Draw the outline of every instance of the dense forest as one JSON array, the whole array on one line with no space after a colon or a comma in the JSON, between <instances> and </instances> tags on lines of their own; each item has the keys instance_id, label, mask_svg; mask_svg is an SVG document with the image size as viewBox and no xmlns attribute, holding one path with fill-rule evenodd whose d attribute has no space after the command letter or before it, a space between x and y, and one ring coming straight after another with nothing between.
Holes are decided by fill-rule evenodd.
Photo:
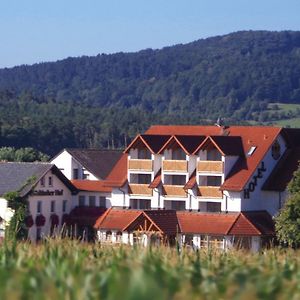
<instances>
[{"instance_id":1,"label":"dense forest","mask_svg":"<svg viewBox=\"0 0 300 300\"><path fill-rule=\"evenodd\" d=\"M266 121L265 110L269 103L300 103L300 32L290 32L245 31L196 41L185 45L177 45L157 50L148 49L135 53L100 54L94 57L68 58L57 62L36 64L31 66L24 65L8 69L0 69L0 146L33 147L52 155L63 147L122 147L138 132L145 130L152 123L175 124L200 124L206 123L213 124L220 115L230 124L248 121Z\"/></svg>"}]
</instances>

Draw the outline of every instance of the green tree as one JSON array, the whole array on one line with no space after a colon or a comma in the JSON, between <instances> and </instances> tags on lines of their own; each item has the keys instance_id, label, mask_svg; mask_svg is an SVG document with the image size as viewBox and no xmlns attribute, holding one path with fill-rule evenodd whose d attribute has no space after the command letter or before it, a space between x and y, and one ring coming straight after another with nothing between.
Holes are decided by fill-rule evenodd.
<instances>
[{"instance_id":1,"label":"green tree","mask_svg":"<svg viewBox=\"0 0 300 300\"><path fill-rule=\"evenodd\" d=\"M284 243L291 247L295 247L295 248L300 246L300 166L295 173L293 178L288 187L289 195L285 205L278 215L275 220L275 226L278 239L281 243Z\"/></svg>"}]
</instances>

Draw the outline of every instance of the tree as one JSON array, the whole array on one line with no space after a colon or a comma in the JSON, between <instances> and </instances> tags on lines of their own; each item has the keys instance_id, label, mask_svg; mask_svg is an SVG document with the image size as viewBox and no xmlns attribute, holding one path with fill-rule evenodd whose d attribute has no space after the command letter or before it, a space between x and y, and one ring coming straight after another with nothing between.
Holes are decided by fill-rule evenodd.
<instances>
[{"instance_id":1,"label":"tree","mask_svg":"<svg viewBox=\"0 0 300 300\"><path fill-rule=\"evenodd\" d=\"M278 215L275 220L275 226L278 239L281 242L295 248L300 246L300 166L294 174L294 176L288 187L289 196L283 208Z\"/></svg>"},{"instance_id":2,"label":"tree","mask_svg":"<svg viewBox=\"0 0 300 300\"><path fill-rule=\"evenodd\" d=\"M3 147L1 148L0 149L0 160L13 162L11 161L25 162L44 161L48 161L49 157L49 156L34 149L29 147L24 148L16 149L13 147Z\"/></svg>"}]
</instances>

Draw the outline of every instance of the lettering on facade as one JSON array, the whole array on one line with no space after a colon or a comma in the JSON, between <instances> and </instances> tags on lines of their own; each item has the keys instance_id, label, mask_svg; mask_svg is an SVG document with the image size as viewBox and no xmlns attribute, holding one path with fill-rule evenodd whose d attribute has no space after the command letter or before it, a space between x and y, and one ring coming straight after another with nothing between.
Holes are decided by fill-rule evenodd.
<instances>
[{"instance_id":1,"label":"lettering on facade","mask_svg":"<svg viewBox=\"0 0 300 300\"><path fill-rule=\"evenodd\" d=\"M245 188L244 191L244 197L245 199L249 199L250 197L250 193L254 191L257 185L258 179L263 178L263 174L266 170L265 166L263 161L262 160L261 165L257 170L257 174L253 176L253 177L249 184L248 183L248 188Z\"/></svg>"},{"instance_id":2,"label":"lettering on facade","mask_svg":"<svg viewBox=\"0 0 300 300\"><path fill-rule=\"evenodd\" d=\"M63 195L63 190L52 190L54 191L48 190L36 190L32 192L32 195L37 196L59 196Z\"/></svg>"}]
</instances>

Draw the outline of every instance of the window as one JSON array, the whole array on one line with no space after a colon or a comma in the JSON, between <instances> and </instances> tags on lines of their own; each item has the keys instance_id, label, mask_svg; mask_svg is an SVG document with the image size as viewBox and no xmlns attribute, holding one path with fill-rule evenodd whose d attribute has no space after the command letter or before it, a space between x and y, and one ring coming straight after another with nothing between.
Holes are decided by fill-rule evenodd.
<instances>
[{"instance_id":1,"label":"window","mask_svg":"<svg viewBox=\"0 0 300 300\"><path fill-rule=\"evenodd\" d=\"M62 205L62 211L64 214L67 210L67 200L63 200Z\"/></svg>"},{"instance_id":2,"label":"window","mask_svg":"<svg viewBox=\"0 0 300 300\"><path fill-rule=\"evenodd\" d=\"M207 150L207 160L210 161L221 161L222 159L221 153L216 149L214 148Z\"/></svg>"},{"instance_id":3,"label":"window","mask_svg":"<svg viewBox=\"0 0 300 300\"><path fill-rule=\"evenodd\" d=\"M185 185L186 183L186 176L182 175L172 175L172 184L175 185Z\"/></svg>"},{"instance_id":4,"label":"window","mask_svg":"<svg viewBox=\"0 0 300 300\"><path fill-rule=\"evenodd\" d=\"M149 174L138 174L138 183L141 184L150 184L151 182L151 175Z\"/></svg>"},{"instance_id":5,"label":"window","mask_svg":"<svg viewBox=\"0 0 300 300\"><path fill-rule=\"evenodd\" d=\"M184 210L186 209L185 202L186 201L171 201L171 209L174 210Z\"/></svg>"},{"instance_id":6,"label":"window","mask_svg":"<svg viewBox=\"0 0 300 300\"><path fill-rule=\"evenodd\" d=\"M186 160L186 156L185 152L180 148L176 148L178 149L173 149L172 152L172 160Z\"/></svg>"},{"instance_id":7,"label":"window","mask_svg":"<svg viewBox=\"0 0 300 300\"><path fill-rule=\"evenodd\" d=\"M120 243L122 240L122 232L120 231L119 230L116 234L116 242Z\"/></svg>"},{"instance_id":8,"label":"window","mask_svg":"<svg viewBox=\"0 0 300 300\"><path fill-rule=\"evenodd\" d=\"M207 202L207 211L210 212L221 212L221 203L215 202Z\"/></svg>"},{"instance_id":9,"label":"window","mask_svg":"<svg viewBox=\"0 0 300 300\"><path fill-rule=\"evenodd\" d=\"M36 232L36 241L40 241L41 239L41 228L39 227L37 227Z\"/></svg>"},{"instance_id":10,"label":"window","mask_svg":"<svg viewBox=\"0 0 300 300\"><path fill-rule=\"evenodd\" d=\"M247 155L248 157L252 155L255 151L257 147L255 146L251 146L251 147L248 152Z\"/></svg>"},{"instance_id":11,"label":"window","mask_svg":"<svg viewBox=\"0 0 300 300\"><path fill-rule=\"evenodd\" d=\"M130 199L130 207L133 209L150 209L151 207L151 200L145 199Z\"/></svg>"},{"instance_id":12,"label":"window","mask_svg":"<svg viewBox=\"0 0 300 300\"><path fill-rule=\"evenodd\" d=\"M101 196L99 197L100 203L100 207L106 207L106 197L105 196Z\"/></svg>"},{"instance_id":13,"label":"window","mask_svg":"<svg viewBox=\"0 0 300 300\"><path fill-rule=\"evenodd\" d=\"M151 159L151 153L148 149L144 148L142 149L138 149L138 159Z\"/></svg>"},{"instance_id":14,"label":"window","mask_svg":"<svg viewBox=\"0 0 300 300\"><path fill-rule=\"evenodd\" d=\"M40 184L43 188L45 185L45 177L42 177L40 181Z\"/></svg>"},{"instance_id":15,"label":"window","mask_svg":"<svg viewBox=\"0 0 300 300\"><path fill-rule=\"evenodd\" d=\"M83 179L85 180L89 179L89 174L83 173Z\"/></svg>"},{"instance_id":16,"label":"window","mask_svg":"<svg viewBox=\"0 0 300 300\"><path fill-rule=\"evenodd\" d=\"M52 176L49 176L48 179L48 184L50 188L51 186L52 188L53 184Z\"/></svg>"},{"instance_id":17,"label":"window","mask_svg":"<svg viewBox=\"0 0 300 300\"><path fill-rule=\"evenodd\" d=\"M137 184L150 184L151 182L151 174L130 174L130 183Z\"/></svg>"},{"instance_id":18,"label":"window","mask_svg":"<svg viewBox=\"0 0 300 300\"><path fill-rule=\"evenodd\" d=\"M74 168L73 171L73 179L79 179L79 172L78 168Z\"/></svg>"},{"instance_id":19,"label":"window","mask_svg":"<svg viewBox=\"0 0 300 300\"><path fill-rule=\"evenodd\" d=\"M111 231L107 231L106 234L106 241L109 241L109 243L112 239L112 232Z\"/></svg>"},{"instance_id":20,"label":"window","mask_svg":"<svg viewBox=\"0 0 300 300\"><path fill-rule=\"evenodd\" d=\"M42 213L42 201L38 201L37 204L37 213Z\"/></svg>"},{"instance_id":21,"label":"window","mask_svg":"<svg viewBox=\"0 0 300 300\"><path fill-rule=\"evenodd\" d=\"M80 195L79 198L79 206L85 206L85 196L84 195Z\"/></svg>"},{"instance_id":22,"label":"window","mask_svg":"<svg viewBox=\"0 0 300 300\"><path fill-rule=\"evenodd\" d=\"M55 200L52 200L51 203L51 207L50 212L53 213L55 212Z\"/></svg>"},{"instance_id":23,"label":"window","mask_svg":"<svg viewBox=\"0 0 300 300\"><path fill-rule=\"evenodd\" d=\"M208 176L207 179L207 186L221 186L221 176Z\"/></svg>"},{"instance_id":24,"label":"window","mask_svg":"<svg viewBox=\"0 0 300 300\"><path fill-rule=\"evenodd\" d=\"M91 207L95 207L96 205L96 197L94 196L89 196L89 206Z\"/></svg>"}]
</instances>

